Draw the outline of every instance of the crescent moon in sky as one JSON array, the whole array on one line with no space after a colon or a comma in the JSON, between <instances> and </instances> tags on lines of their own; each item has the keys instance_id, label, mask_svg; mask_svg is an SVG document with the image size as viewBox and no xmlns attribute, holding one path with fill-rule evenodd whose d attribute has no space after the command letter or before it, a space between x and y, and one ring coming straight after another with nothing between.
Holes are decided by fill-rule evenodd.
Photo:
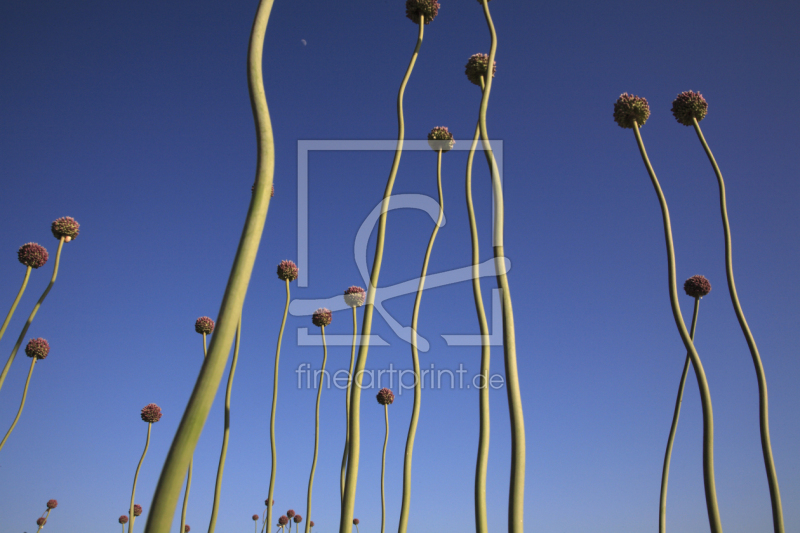
<instances>
[{"instance_id":1,"label":"crescent moon in sky","mask_svg":"<svg viewBox=\"0 0 800 533\"><path fill-rule=\"evenodd\" d=\"M307 45L307 41L305 39L301 39L301 43L305 46Z\"/></svg>"}]
</instances>

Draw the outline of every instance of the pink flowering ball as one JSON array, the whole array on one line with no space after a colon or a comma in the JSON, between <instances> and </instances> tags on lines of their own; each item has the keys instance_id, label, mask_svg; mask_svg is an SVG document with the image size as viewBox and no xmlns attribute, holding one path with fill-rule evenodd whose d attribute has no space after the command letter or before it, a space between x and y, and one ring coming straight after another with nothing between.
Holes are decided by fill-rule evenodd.
<instances>
[{"instance_id":1,"label":"pink flowering ball","mask_svg":"<svg viewBox=\"0 0 800 533\"><path fill-rule=\"evenodd\" d=\"M267 506L270 506L270 500L268 499L266 499L264 503L266 507ZM274 500L272 500L272 505L274 505Z\"/></svg>"},{"instance_id":2,"label":"pink flowering ball","mask_svg":"<svg viewBox=\"0 0 800 533\"><path fill-rule=\"evenodd\" d=\"M51 226L51 230L56 239L64 238L64 242L69 242L78 236L80 224L71 217L61 217L54 221Z\"/></svg>"},{"instance_id":3,"label":"pink flowering ball","mask_svg":"<svg viewBox=\"0 0 800 533\"><path fill-rule=\"evenodd\" d=\"M406 0L406 16L416 24L419 24L421 16L424 16L424 23L427 25L437 16L440 5L437 0Z\"/></svg>"},{"instance_id":4,"label":"pink flowering ball","mask_svg":"<svg viewBox=\"0 0 800 533\"><path fill-rule=\"evenodd\" d=\"M288 260L284 260L279 263L277 270L277 274L280 279L286 281L290 281L296 280L299 274L299 270L297 266L293 261Z\"/></svg>"},{"instance_id":5,"label":"pink flowering ball","mask_svg":"<svg viewBox=\"0 0 800 533\"><path fill-rule=\"evenodd\" d=\"M302 516L298 514L296 514L293 519L293 521L297 524L299 524L302 520Z\"/></svg>"},{"instance_id":6,"label":"pink flowering ball","mask_svg":"<svg viewBox=\"0 0 800 533\"><path fill-rule=\"evenodd\" d=\"M354 518L353 520L353 524L355 525L358 525L360 522L358 518Z\"/></svg>"},{"instance_id":7,"label":"pink flowering ball","mask_svg":"<svg viewBox=\"0 0 800 533\"><path fill-rule=\"evenodd\" d=\"M184 531L185 533L189 533L190 529L190 527L187 523L184 527Z\"/></svg>"},{"instance_id":8,"label":"pink flowering ball","mask_svg":"<svg viewBox=\"0 0 800 533\"><path fill-rule=\"evenodd\" d=\"M622 93L614 105L614 119L620 127L632 129L635 121L639 127L643 126L646 122L650 115L649 104L645 98L626 93Z\"/></svg>"},{"instance_id":9,"label":"pink flowering ball","mask_svg":"<svg viewBox=\"0 0 800 533\"><path fill-rule=\"evenodd\" d=\"M344 299L346 304L351 307L358 307L363 305L366 297L366 290L358 286L352 286L344 291Z\"/></svg>"},{"instance_id":10,"label":"pink flowering ball","mask_svg":"<svg viewBox=\"0 0 800 533\"><path fill-rule=\"evenodd\" d=\"M52 499L48 501L46 505L48 509L54 509L56 508L58 504L57 500L53 499Z\"/></svg>"},{"instance_id":11,"label":"pink flowering ball","mask_svg":"<svg viewBox=\"0 0 800 533\"><path fill-rule=\"evenodd\" d=\"M696 298L701 298L707 295L711 290L711 284L703 275L696 275L687 279L684 284L684 290L687 295Z\"/></svg>"},{"instance_id":12,"label":"pink flowering ball","mask_svg":"<svg viewBox=\"0 0 800 533\"><path fill-rule=\"evenodd\" d=\"M126 515L121 515L118 520L120 524L126 524L129 520L128 516Z\"/></svg>"},{"instance_id":13,"label":"pink flowering ball","mask_svg":"<svg viewBox=\"0 0 800 533\"><path fill-rule=\"evenodd\" d=\"M309 522L309 526L313 528L314 527L314 523L315 522L311 521Z\"/></svg>"},{"instance_id":14,"label":"pink flowering ball","mask_svg":"<svg viewBox=\"0 0 800 533\"><path fill-rule=\"evenodd\" d=\"M259 515L255 514L251 516L253 521L257 521L259 519Z\"/></svg>"},{"instance_id":15,"label":"pink flowering ball","mask_svg":"<svg viewBox=\"0 0 800 533\"><path fill-rule=\"evenodd\" d=\"M41 517L36 520L36 524L41 527L41 526L45 525L47 520L43 517Z\"/></svg>"},{"instance_id":16,"label":"pink flowering ball","mask_svg":"<svg viewBox=\"0 0 800 533\"><path fill-rule=\"evenodd\" d=\"M707 115L708 104L702 95L693 91L686 91L679 94L673 102L671 111L678 122L683 125L688 126L693 126L693 118L700 122Z\"/></svg>"},{"instance_id":17,"label":"pink flowering ball","mask_svg":"<svg viewBox=\"0 0 800 533\"><path fill-rule=\"evenodd\" d=\"M329 309L325 308L320 308L313 313L312 318L312 323L319 327L323 327L327 326L331 323L332 319L332 313Z\"/></svg>"},{"instance_id":18,"label":"pink flowering ball","mask_svg":"<svg viewBox=\"0 0 800 533\"><path fill-rule=\"evenodd\" d=\"M141 411L141 417L143 421L150 423L154 423L159 421L162 415L161 409L157 404L151 403L144 407Z\"/></svg>"},{"instance_id":19,"label":"pink flowering ball","mask_svg":"<svg viewBox=\"0 0 800 533\"><path fill-rule=\"evenodd\" d=\"M470 82L480 87L481 83L481 77L485 80L488 73L488 67L489 55L479 53L471 56L465 66L465 73ZM496 73L496 61L493 62L492 77L495 77Z\"/></svg>"},{"instance_id":20,"label":"pink flowering ball","mask_svg":"<svg viewBox=\"0 0 800 533\"><path fill-rule=\"evenodd\" d=\"M42 338L37 338L35 339L31 339L25 348L25 352L28 357L34 357L39 360L46 358L49 353L50 348L48 341Z\"/></svg>"},{"instance_id":21,"label":"pink flowering ball","mask_svg":"<svg viewBox=\"0 0 800 533\"><path fill-rule=\"evenodd\" d=\"M286 516L289 518L293 518L295 515L296 514L294 510L291 509L287 511Z\"/></svg>"},{"instance_id":22,"label":"pink flowering ball","mask_svg":"<svg viewBox=\"0 0 800 533\"><path fill-rule=\"evenodd\" d=\"M141 505L135 504L134 507L133 511L134 517L137 517L141 515L143 510L142 509Z\"/></svg>"},{"instance_id":23,"label":"pink flowering ball","mask_svg":"<svg viewBox=\"0 0 800 533\"><path fill-rule=\"evenodd\" d=\"M437 126L432 129L427 138L429 146L435 151L439 151L446 152L452 149L455 145L455 141L451 132L449 132L448 128L443 126Z\"/></svg>"},{"instance_id":24,"label":"pink flowering ball","mask_svg":"<svg viewBox=\"0 0 800 533\"><path fill-rule=\"evenodd\" d=\"M388 388L381 388L377 395L377 400L379 404L384 405L391 405L393 402L395 397L392 391Z\"/></svg>"},{"instance_id":25,"label":"pink flowering ball","mask_svg":"<svg viewBox=\"0 0 800 533\"><path fill-rule=\"evenodd\" d=\"M195 331L200 334L209 334L213 332L215 326L215 322L210 318L206 316L202 316L197 319L195 323Z\"/></svg>"},{"instance_id":26,"label":"pink flowering ball","mask_svg":"<svg viewBox=\"0 0 800 533\"><path fill-rule=\"evenodd\" d=\"M287 516L283 515L279 517L278 521L278 525L283 526L288 524L289 520L289 519Z\"/></svg>"},{"instance_id":27,"label":"pink flowering ball","mask_svg":"<svg viewBox=\"0 0 800 533\"><path fill-rule=\"evenodd\" d=\"M31 242L25 244L18 249L18 260L26 266L37 269L45 264L49 257L47 250L42 246L36 243Z\"/></svg>"}]
</instances>

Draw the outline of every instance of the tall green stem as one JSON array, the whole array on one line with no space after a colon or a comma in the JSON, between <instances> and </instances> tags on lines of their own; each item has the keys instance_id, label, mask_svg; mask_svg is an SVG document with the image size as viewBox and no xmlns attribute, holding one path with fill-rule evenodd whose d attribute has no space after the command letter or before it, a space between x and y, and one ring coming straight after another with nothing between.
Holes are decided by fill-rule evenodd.
<instances>
[{"instance_id":1,"label":"tall green stem","mask_svg":"<svg viewBox=\"0 0 800 533\"><path fill-rule=\"evenodd\" d=\"M146 442L143 453L137 467L134 478L131 498L129 512L129 524L128 533L133 533L133 527L135 519L134 510L134 501L137 481L140 469L148 449L151 431L152 422L148 422L148 426Z\"/></svg>"},{"instance_id":2,"label":"tall green stem","mask_svg":"<svg viewBox=\"0 0 800 533\"><path fill-rule=\"evenodd\" d=\"M312 494L314 478L318 455L319 435L319 423L320 403L323 386L324 384L325 370L327 358L327 347L325 337L325 326L321 326L322 337L324 354L323 359L316 403L315 426L314 452L308 487L307 496L306 520L305 533L309 533L311 528L310 523L312 507ZM299 532L299 523L297 529Z\"/></svg>"},{"instance_id":3,"label":"tall green stem","mask_svg":"<svg viewBox=\"0 0 800 533\"><path fill-rule=\"evenodd\" d=\"M671 456L681 408L682 398L686 380L691 363L690 355L687 352L680 382L675 405L673 418L670 431L663 465L660 497L659 516L659 533L666 533L666 515L667 489ZM690 338L693 342L694 339L700 300L701 296L695 298L690 334Z\"/></svg>"},{"instance_id":4,"label":"tall green stem","mask_svg":"<svg viewBox=\"0 0 800 533\"><path fill-rule=\"evenodd\" d=\"M242 309L268 210L274 173L274 138L264 91L262 68L263 42L273 0L261 0L258 6L250 38L247 63L247 78L257 138L257 154L255 188L218 316L217 324L202 368L170 448L155 490L145 533L168 533L173 519L184 476L222 378Z\"/></svg>"},{"instance_id":5,"label":"tall green stem","mask_svg":"<svg viewBox=\"0 0 800 533\"><path fill-rule=\"evenodd\" d=\"M780 491L771 446L769 429L767 384L764 370L756 343L747 323L738 298L733 274L731 237L726 204L726 197L724 181L719 168L696 119L693 116L693 126L712 166L718 181L720 196L720 209L724 232L726 273L729 292L737 318L748 345L756 372L759 395L759 423L762 451L770 494L774 533L784 533L784 524Z\"/></svg>"},{"instance_id":6,"label":"tall green stem","mask_svg":"<svg viewBox=\"0 0 800 533\"><path fill-rule=\"evenodd\" d=\"M37 358L33 356L29 372L26 381L20 406L17 414L9 429L0 443L0 451L3 447L17 423L20 417L25 404L28 389L32 374Z\"/></svg>"},{"instance_id":7,"label":"tall green stem","mask_svg":"<svg viewBox=\"0 0 800 533\"><path fill-rule=\"evenodd\" d=\"M385 476L386 454L388 441L389 431L388 405L384 405L385 413L385 425L386 429L382 455L381 484L381 496L382 510L381 533L385 533Z\"/></svg>"},{"instance_id":8,"label":"tall green stem","mask_svg":"<svg viewBox=\"0 0 800 533\"><path fill-rule=\"evenodd\" d=\"M422 43L424 30L424 16L420 16L418 38L413 54L399 90L397 102L398 126L398 139L391 169L383 199L376 241L376 246L361 331L361 342L357 359L351 397L349 433L350 439L345 490L340 517L340 533L349 533L352 529L360 450L360 406L362 379L368 352L375 298L383 256L386 222L390 198L402 153L404 137L403 96Z\"/></svg>"},{"instance_id":9,"label":"tall green stem","mask_svg":"<svg viewBox=\"0 0 800 533\"><path fill-rule=\"evenodd\" d=\"M191 484L192 475L193 467L193 457L190 461L188 468L187 476L181 515L180 526L179 532L183 532L184 530L186 515L188 504L188 500Z\"/></svg>"},{"instance_id":10,"label":"tall green stem","mask_svg":"<svg viewBox=\"0 0 800 533\"><path fill-rule=\"evenodd\" d=\"M633 128L641 155L659 200L661 207L668 261L668 277L671 307L674 319L684 344L690 355L699 386L703 416L703 469L705 494L710 528L712 533L721 533L722 529L717 500L715 485L713 448L714 440L713 413L710 393L704 370L698 354L686 328L679 306L677 289L674 250L669 213L666 201L654 171L649 160L639 131L639 127L634 119Z\"/></svg>"},{"instance_id":11,"label":"tall green stem","mask_svg":"<svg viewBox=\"0 0 800 533\"><path fill-rule=\"evenodd\" d=\"M345 481L347 461L349 450L349 423L351 387L353 375L352 376L355 359L357 336L357 307L353 305L353 336L350 362L346 392L346 437L341 467L340 480L340 488L341 498L344 498Z\"/></svg>"},{"instance_id":12,"label":"tall green stem","mask_svg":"<svg viewBox=\"0 0 800 533\"><path fill-rule=\"evenodd\" d=\"M25 290L31 274L32 268L31 266L27 266L25 275L23 280L22 285L14 301L13 302L9 312L0 330L0 338L1 340L13 315L18 304Z\"/></svg>"},{"instance_id":13,"label":"tall green stem","mask_svg":"<svg viewBox=\"0 0 800 533\"><path fill-rule=\"evenodd\" d=\"M43 302L50 291L57 278L58 270L60 262L60 257L64 241L64 236L59 241L53 272L50 282L31 312L9 357L5 366L0 374L0 389L1 389L7 374L23 341L31 324Z\"/></svg>"}]
</instances>

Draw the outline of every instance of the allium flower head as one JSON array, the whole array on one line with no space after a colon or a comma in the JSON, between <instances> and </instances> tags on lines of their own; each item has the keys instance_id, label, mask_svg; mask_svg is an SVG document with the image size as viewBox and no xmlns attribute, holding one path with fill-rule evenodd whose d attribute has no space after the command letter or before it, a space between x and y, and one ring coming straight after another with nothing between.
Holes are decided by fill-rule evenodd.
<instances>
[{"instance_id":1,"label":"allium flower head","mask_svg":"<svg viewBox=\"0 0 800 533\"><path fill-rule=\"evenodd\" d=\"M21 263L32 268L37 269L42 266L47 262L49 256L47 250L42 246L36 243L31 242L20 247L18 251L18 258Z\"/></svg>"},{"instance_id":2,"label":"allium flower head","mask_svg":"<svg viewBox=\"0 0 800 533\"><path fill-rule=\"evenodd\" d=\"M48 501L46 505L48 509L52 509L56 508L58 504L57 500L53 499L52 499Z\"/></svg>"},{"instance_id":3,"label":"allium flower head","mask_svg":"<svg viewBox=\"0 0 800 533\"><path fill-rule=\"evenodd\" d=\"M51 226L51 230L54 236L58 239L64 238L66 243L78 236L80 224L71 217L61 217L54 221Z\"/></svg>"},{"instance_id":4,"label":"allium flower head","mask_svg":"<svg viewBox=\"0 0 800 533\"><path fill-rule=\"evenodd\" d=\"M482 54L475 54L470 57L465 67L465 73L469 80L474 84L480 86L481 84L481 77L486 77L488 70L488 66L489 56L486 54ZM496 61L494 61L492 73L492 77L495 77L496 71Z\"/></svg>"},{"instance_id":5,"label":"allium flower head","mask_svg":"<svg viewBox=\"0 0 800 533\"><path fill-rule=\"evenodd\" d=\"M687 279L684 284L684 290L687 295L696 298L701 298L709 293L711 289L711 284L703 275L696 275Z\"/></svg>"},{"instance_id":6,"label":"allium flower head","mask_svg":"<svg viewBox=\"0 0 800 533\"><path fill-rule=\"evenodd\" d=\"M287 525L289 521L289 519L287 516L283 515L281 516L280 516L278 520L278 524L281 526Z\"/></svg>"},{"instance_id":7,"label":"allium flower head","mask_svg":"<svg viewBox=\"0 0 800 533\"><path fill-rule=\"evenodd\" d=\"M384 405L389 405L393 403L394 399L394 394L390 389L386 388L381 388L377 395L377 400L379 404Z\"/></svg>"},{"instance_id":8,"label":"allium flower head","mask_svg":"<svg viewBox=\"0 0 800 533\"><path fill-rule=\"evenodd\" d=\"M141 411L141 417L143 421L150 423L158 422L162 415L161 409L157 404L151 403L144 407Z\"/></svg>"},{"instance_id":9,"label":"allium flower head","mask_svg":"<svg viewBox=\"0 0 800 533\"><path fill-rule=\"evenodd\" d=\"M43 517L41 517L37 519L36 524L41 527L42 526L45 524L46 524L46 519Z\"/></svg>"},{"instance_id":10,"label":"allium flower head","mask_svg":"<svg viewBox=\"0 0 800 533\"><path fill-rule=\"evenodd\" d=\"M642 97L631 95L624 93L618 98L614 106L614 119L621 128L633 128L634 119L640 128L644 125L650 114L649 106L646 99Z\"/></svg>"},{"instance_id":11,"label":"allium flower head","mask_svg":"<svg viewBox=\"0 0 800 533\"><path fill-rule=\"evenodd\" d=\"M294 522L299 524L302 520L302 516L298 514L296 514L293 518L293 520Z\"/></svg>"},{"instance_id":12,"label":"allium flower head","mask_svg":"<svg viewBox=\"0 0 800 533\"><path fill-rule=\"evenodd\" d=\"M259 519L259 515L255 514L251 516L253 521L257 521Z\"/></svg>"},{"instance_id":13,"label":"allium flower head","mask_svg":"<svg viewBox=\"0 0 800 533\"><path fill-rule=\"evenodd\" d=\"M346 304L351 307L358 307L363 305L365 300L366 295L366 291L362 288L357 286L352 286L344 291L344 299Z\"/></svg>"},{"instance_id":14,"label":"allium flower head","mask_svg":"<svg viewBox=\"0 0 800 533\"><path fill-rule=\"evenodd\" d=\"M314 523L315 522L311 521L309 522L309 526L313 528L314 527Z\"/></svg>"},{"instance_id":15,"label":"allium flower head","mask_svg":"<svg viewBox=\"0 0 800 533\"><path fill-rule=\"evenodd\" d=\"M206 316L202 316L204 317L200 317L196 320L195 327L196 332L200 334L209 334L213 332L215 326L215 322L210 318Z\"/></svg>"},{"instance_id":16,"label":"allium flower head","mask_svg":"<svg viewBox=\"0 0 800 533\"><path fill-rule=\"evenodd\" d=\"M293 518L295 515L296 514L294 510L291 509L287 511L286 516L289 518Z\"/></svg>"},{"instance_id":17,"label":"allium flower head","mask_svg":"<svg viewBox=\"0 0 800 533\"><path fill-rule=\"evenodd\" d=\"M406 0L406 16L415 23L419 25L420 16L424 16L425 18L424 22L427 26L436 16L440 7L438 0Z\"/></svg>"},{"instance_id":18,"label":"allium flower head","mask_svg":"<svg viewBox=\"0 0 800 533\"><path fill-rule=\"evenodd\" d=\"M184 531L185 533L189 533L190 529L190 527L187 523L185 526L184 524Z\"/></svg>"},{"instance_id":19,"label":"allium flower head","mask_svg":"<svg viewBox=\"0 0 800 533\"><path fill-rule=\"evenodd\" d=\"M46 358L49 353L50 348L48 343L45 339L41 338L31 339L25 348L25 352L28 357L35 357L38 359L42 359Z\"/></svg>"},{"instance_id":20,"label":"allium flower head","mask_svg":"<svg viewBox=\"0 0 800 533\"><path fill-rule=\"evenodd\" d=\"M141 505L135 504L134 507L133 513L136 518L142 514L142 509Z\"/></svg>"},{"instance_id":21,"label":"allium flower head","mask_svg":"<svg viewBox=\"0 0 800 533\"><path fill-rule=\"evenodd\" d=\"M128 516L126 515L121 515L118 520L120 524L126 524L129 520Z\"/></svg>"},{"instance_id":22,"label":"allium flower head","mask_svg":"<svg viewBox=\"0 0 800 533\"><path fill-rule=\"evenodd\" d=\"M299 272L297 265L292 261L288 260L284 260L279 263L277 270L277 276L282 280L294 281L293 280L297 279Z\"/></svg>"},{"instance_id":23,"label":"allium flower head","mask_svg":"<svg viewBox=\"0 0 800 533\"><path fill-rule=\"evenodd\" d=\"M452 133L449 132L447 127L441 127L437 126L432 129L428 136L428 142L431 148L435 151L443 150L441 152L446 152L453 148L455 143Z\"/></svg>"},{"instance_id":24,"label":"allium flower head","mask_svg":"<svg viewBox=\"0 0 800 533\"><path fill-rule=\"evenodd\" d=\"M270 504L270 500L268 499L266 499L264 503L265 503L265 506L269 506ZM272 505L274 505L274 500L272 500Z\"/></svg>"},{"instance_id":25,"label":"allium flower head","mask_svg":"<svg viewBox=\"0 0 800 533\"><path fill-rule=\"evenodd\" d=\"M353 520L353 524L356 525L358 525L360 523L359 519L355 518Z\"/></svg>"},{"instance_id":26,"label":"allium flower head","mask_svg":"<svg viewBox=\"0 0 800 533\"><path fill-rule=\"evenodd\" d=\"M332 313L329 309L325 308L319 308L314 312L312 316L312 320L313 324L319 327L323 327L329 325L332 319Z\"/></svg>"},{"instance_id":27,"label":"allium flower head","mask_svg":"<svg viewBox=\"0 0 800 533\"><path fill-rule=\"evenodd\" d=\"M708 104L701 94L693 91L686 91L679 94L673 102L672 108L672 112L677 121L681 124L687 126L693 126L693 117L699 122L706 116L707 112Z\"/></svg>"}]
</instances>

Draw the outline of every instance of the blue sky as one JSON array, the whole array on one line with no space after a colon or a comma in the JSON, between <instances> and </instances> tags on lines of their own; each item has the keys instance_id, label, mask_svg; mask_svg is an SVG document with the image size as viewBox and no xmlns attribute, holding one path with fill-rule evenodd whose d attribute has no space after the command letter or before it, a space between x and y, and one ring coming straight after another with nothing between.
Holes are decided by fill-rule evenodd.
<instances>
[{"instance_id":1,"label":"blue sky","mask_svg":"<svg viewBox=\"0 0 800 533\"><path fill-rule=\"evenodd\" d=\"M771 532L769 498L759 442L756 380L752 363L727 294L716 181L695 134L670 116L671 102L680 91L699 90L710 103L702 128L726 179L738 294L762 355L769 385L771 434L788 532L800 528L798 359L798 170L798 8L794 3L696 2L491 2L499 44L487 125L492 138L503 141L506 233L527 436L526 531L656 531L661 465L685 352L670 314L661 213L631 133L612 122L613 103L622 91L648 98L652 114L641 132L671 209L679 281L703 273L714 288L701 304L696 344L709 379L716 423L716 482L725 532ZM33 278L0 347L3 364L31 308L48 282L57 243L48 230L53 219L70 215L81 223L81 235L64 249L59 277L27 336L48 338L52 354L36 366L23 416L0 455L0 530L30 532L51 497L59 500L47 527L59 531L114 531L128 506L131 484L147 431L138 411L151 401L163 407L138 482L136 499L147 511L161 466L202 362L201 339L192 329L196 317L217 313L249 201L255 166L255 139L245 76L246 46L257 2L87 2L5 3L0 8L0 199L5 229L0 234L0 302L10 306L24 273L15 251L30 240L48 247L52 258ZM274 354L285 294L274 265L298 257L298 227L308 227L308 286L292 286L293 299L329 299L361 281L353 251L357 231L383 195L392 152L316 151L309 155L309 220L298 223L298 142L305 140L392 140L396 134L395 97L417 37L400 1L336 3L304 0L275 3L264 46L265 86L276 137L276 188L244 310L242 345L232 396L232 425L217 532L246 531L264 507L269 475L268 423ZM472 488L477 440L478 395L476 389L425 389L414 457L411 528L418 532L473 528ZM478 4L445 2L429 27L405 99L406 139L423 139L433 126L448 126L463 148L474 131L481 92L462 74L469 55L489 50L489 36ZM314 390L297 387L297 367L321 365L322 348L298 342L298 329L312 327L309 315L289 316L281 359L276 509L303 513L313 442ZM673 456L666 523L672 531L707 532L701 465L701 415L695 379L689 377ZM441 335L478 333L469 281L430 289L421 300L420 332L432 345L421 357L423 366L477 373L480 348L447 346ZM338 474L344 437L344 392L323 390L321 449L314 491L316 533L332 532L338 522ZM442 161L446 223L439 233L428 272L444 272L469 265L470 247L463 188L466 152L452 151ZM433 221L419 210L399 209L390 213L381 285L394 285L417 277ZM380 524L379 475L384 413L365 390L361 468L355 512L367 532ZM198 445L187 521L195 532L207 529L221 440L223 384ZM492 432L488 498L492 531L505 530L510 441L505 388L491 392ZM395 392L387 463L387 528L396 528L411 394ZM411 150L403 156L394 193L435 196L435 154ZM410 347L380 318L373 328L389 345L370 349L368 369L411 368ZM486 164L476 157L474 190L484 260L490 258L491 199ZM27 358L19 355L0 394L0 425L4 432L14 418L27 371ZM413 294L386 301L386 309L403 327L410 324ZM331 372L348 366L349 347L331 346L327 365ZM350 335L350 314L337 311L327 334ZM502 374L502 348L493 348L492 372ZM684 317L690 320L692 299L681 295ZM484 279L486 301L494 280Z\"/></svg>"}]
</instances>

